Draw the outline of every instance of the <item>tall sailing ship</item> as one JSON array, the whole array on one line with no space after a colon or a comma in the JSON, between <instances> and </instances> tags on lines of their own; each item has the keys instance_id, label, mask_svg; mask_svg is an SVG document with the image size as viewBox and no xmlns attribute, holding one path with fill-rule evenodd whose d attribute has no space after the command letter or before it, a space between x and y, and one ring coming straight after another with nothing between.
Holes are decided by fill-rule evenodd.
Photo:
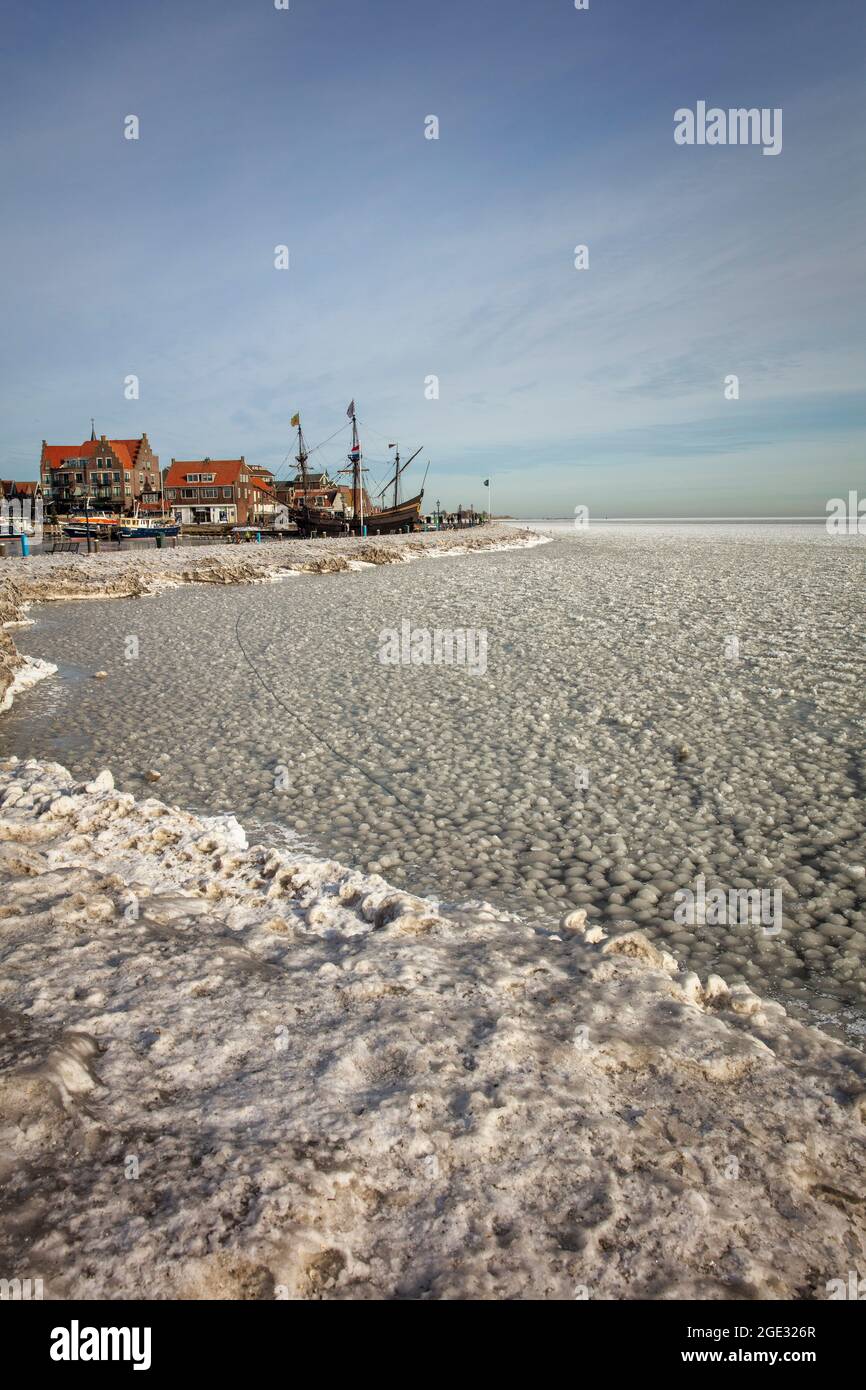
<instances>
[{"instance_id":1,"label":"tall sailing ship","mask_svg":"<svg viewBox=\"0 0 866 1390\"><path fill-rule=\"evenodd\" d=\"M365 510L364 472L354 400L346 411L352 423L352 439L348 457L348 468L341 471L352 478L352 512L338 512L310 505L307 462L309 455L299 417L295 416L292 423L298 427L298 449L296 456L302 492L302 500L289 508L289 516L302 534L337 535L343 534L374 535L411 531L419 528L424 491L423 486L416 496L400 502L399 495L401 475L417 455L420 449L401 465L398 448L395 444L394 473L378 495L383 497L393 486L393 504L385 507Z\"/></svg>"}]
</instances>

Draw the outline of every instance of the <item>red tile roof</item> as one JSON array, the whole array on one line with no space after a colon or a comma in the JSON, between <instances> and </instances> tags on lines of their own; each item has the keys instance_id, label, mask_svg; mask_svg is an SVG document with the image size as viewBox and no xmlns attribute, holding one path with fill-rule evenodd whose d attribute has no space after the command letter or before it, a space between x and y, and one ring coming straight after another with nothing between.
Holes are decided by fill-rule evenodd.
<instances>
[{"instance_id":1,"label":"red tile roof","mask_svg":"<svg viewBox=\"0 0 866 1390\"><path fill-rule=\"evenodd\" d=\"M43 445L43 461L53 469L61 467L66 459L91 459L104 456L105 448L102 440L89 440L79 445ZM130 470L135 467L142 439L132 440L109 440L105 441L113 450L123 467Z\"/></svg>"},{"instance_id":2,"label":"red tile roof","mask_svg":"<svg viewBox=\"0 0 866 1390\"><path fill-rule=\"evenodd\" d=\"M110 440L108 441L114 449L118 456L122 458L125 451L130 460L130 466L135 468L142 441L140 438L129 440Z\"/></svg>"},{"instance_id":3,"label":"red tile roof","mask_svg":"<svg viewBox=\"0 0 866 1390\"><path fill-rule=\"evenodd\" d=\"M173 461L166 476L165 486L169 488L180 488L187 486L186 477L188 473L198 474L207 473L214 475L213 482L205 486L229 486L237 483L242 470L250 471L243 459L225 460L203 459L205 460Z\"/></svg>"},{"instance_id":4,"label":"red tile roof","mask_svg":"<svg viewBox=\"0 0 866 1390\"><path fill-rule=\"evenodd\" d=\"M4 496L10 497L14 494L20 497L27 496L35 496L36 490L38 483L31 480L22 481L14 480L0 480L0 497Z\"/></svg>"},{"instance_id":5,"label":"red tile roof","mask_svg":"<svg viewBox=\"0 0 866 1390\"><path fill-rule=\"evenodd\" d=\"M79 445L43 445L43 461L54 469L62 466L66 459L96 457L96 442L89 442Z\"/></svg>"}]
</instances>

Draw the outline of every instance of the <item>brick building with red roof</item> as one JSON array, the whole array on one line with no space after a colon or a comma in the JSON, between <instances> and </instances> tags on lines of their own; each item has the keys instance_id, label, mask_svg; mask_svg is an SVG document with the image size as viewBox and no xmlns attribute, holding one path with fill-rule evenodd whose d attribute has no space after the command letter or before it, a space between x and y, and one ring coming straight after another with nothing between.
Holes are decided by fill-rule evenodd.
<instances>
[{"instance_id":1,"label":"brick building with red roof","mask_svg":"<svg viewBox=\"0 0 866 1390\"><path fill-rule=\"evenodd\" d=\"M40 475L46 506L53 511L66 513L83 509L88 497L93 511L131 512L136 504L146 509L160 505L160 473L158 456L154 454L146 434L136 439L109 439L103 435L97 439L93 428L90 440L77 445L50 445L43 439L40 466Z\"/></svg>"},{"instance_id":2,"label":"brick building with red roof","mask_svg":"<svg viewBox=\"0 0 866 1390\"><path fill-rule=\"evenodd\" d=\"M264 475L268 470L254 470L242 457L231 460L172 460L165 479L166 505L172 509L176 518L184 525L215 524L248 525L254 522L267 523L276 512L277 498Z\"/></svg>"}]
</instances>

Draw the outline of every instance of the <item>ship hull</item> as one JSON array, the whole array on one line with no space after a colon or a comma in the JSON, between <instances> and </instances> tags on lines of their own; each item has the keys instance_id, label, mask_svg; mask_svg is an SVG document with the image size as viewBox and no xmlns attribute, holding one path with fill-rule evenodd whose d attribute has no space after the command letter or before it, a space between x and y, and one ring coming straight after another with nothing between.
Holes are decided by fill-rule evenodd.
<instances>
[{"instance_id":1,"label":"ship hull","mask_svg":"<svg viewBox=\"0 0 866 1390\"><path fill-rule=\"evenodd\" d=\"M421 504L423 497L423 493L392 508L366 514L362 523L368 536L396 533L417 530L420 525ZM362 534L362 525L359 519L346 519L333 513L312 508L296 507L290 509L289 516L303 535L358 535Z\"/></svg>"},{"instance_id":2,"label":"ship hull","mask_svg":"<svg viewBox=\"0 0 866 1390\"><path fill-rule=\"evenodd\" d=\"M180 523L176 524L168 524L164 526L121 526L118 530L119 539L143 539L160 535L174 537L180 534Z\"/></svg>"},{"instance_id":3,"label":"ship hull","mask_svg":"<svg viewBox=\"0 0 866 1390\"><path fill-rule=\"evenodd\" d=\"M170 519L163 523L153 520L146 522L127 517L92 515L88 518L74 516L62 524L62 529L65 536L78 539L89 537L93 539L139 539L151 537L161 534L165 536L177 536L180 532L180 524Z\"/></svg>"},{"instance_id":4,"label":"ship hull","mask_svg":"<svg viewBox=\"0 0 866 1390\"><path fill-rule=\"evenodd\" d=\"M114 538L119 524L116 520L106 520L91 518L89 523L82 521L73 521L62 524L62 530L65 537L80 539L88 536L92 539L105 538Z\"/></svg>"}]
</instances>

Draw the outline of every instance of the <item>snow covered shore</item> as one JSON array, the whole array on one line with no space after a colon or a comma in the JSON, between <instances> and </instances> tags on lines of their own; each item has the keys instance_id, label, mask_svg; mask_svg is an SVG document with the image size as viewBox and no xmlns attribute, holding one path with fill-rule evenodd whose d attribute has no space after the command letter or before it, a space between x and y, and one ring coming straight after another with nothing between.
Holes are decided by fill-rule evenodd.
<instances>
[{"instance_id":1,"label":"snow covered shore","mask_svg":"<svg viewBox=\"0 0 866 1390\"><path fill-rule=\"evenodd\" d=\"M53 762L0 761L0 1277L43 1280L45 1298L828 1298L830 1284L866 1273L866 1205L863 1200L866 1058L748 991L684 971L622 919L585 931L580 910L555 934L483 904L433 907L371 875L248 843L233 818L205 818L117 791L107 771L84 783ZM150 594L177 583L258 583L294 572L397 562L419 554L538 542L507 527L477 533L355 542L306 542L5 562L0 572L0 623L22 622L32 601ZM0 700L37 677L0 627Z\"/></svg>"},{"instance_id":2,"label":"snow covered shore","mask_svg":"<svg viewBox=\"0 0 866 1390\"><path fill-rule=\"evenodd\" d=\"M866 1267L866 1215L863 1201L864 1057L740 989L696 979L634 933L588 943L578 915L557 937L483 906L439 911L374 877L247 844L236 821L206 820L116 791L109 772L81 785L56 763L0 763L0 1022L0 1268L6 1277L43 1278L46 1297L411 1298L827 1298L827 1283Z\"/></svg>"}]
</instances>

